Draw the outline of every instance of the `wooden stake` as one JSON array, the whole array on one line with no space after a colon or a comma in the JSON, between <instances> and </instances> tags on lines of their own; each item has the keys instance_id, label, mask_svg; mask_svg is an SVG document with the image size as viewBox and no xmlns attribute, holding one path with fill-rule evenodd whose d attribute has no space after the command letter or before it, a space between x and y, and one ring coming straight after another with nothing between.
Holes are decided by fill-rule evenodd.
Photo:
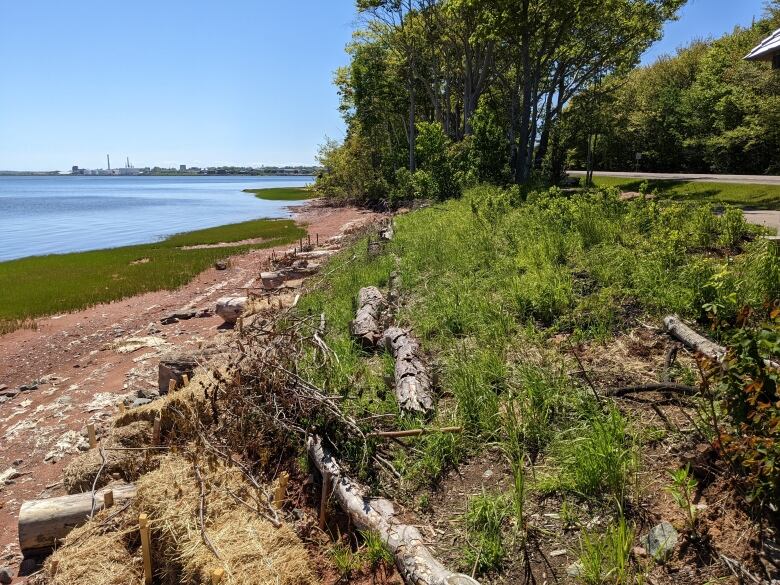
<instances>
[{"instance_id":1,"label":"wooden stake","mask_svg":"<svg viewBox=\"0 0 780 585\"><path fill-rule=\"evenodd\" d=\"M211 577L211 585L219 585L221 582L225 572L223 568L218 568L213 571Z\"/></svg>"},{"instance_id":2,"label":"wooden stake","mask_svg":"<svg viewBox=\"0 0 780 585\"><path fill-rule=\"evenodd\" d=\"M150 542L150 530L148 524L148 518L147 514L143 513L139 515L139 529L141 541L144 566L144 583L147 585L151 585L152 581L151 543Z\"/></svg>"},{"instance_id":3,"label":"wooden stake","mask_svg":"<svg viewBox=\"0 0 780 585\"><path fill-rule=\"evenodd\" d=\"M104 493L104 508L107 509L113 506L114 504L114 495L112 490L109 490Z\"/></svg>"},{"instance_id":4,"label":"wooden stake","mask_svg":"<svg viewBox=\"0 0 780 585\"><path fill-rule=\"evenodd\" d=\"M187 374L183 374L182 377L182 386L185 387L189 384L189 378Z\"/></svg>"},{"instance_id":5,"label":"wooden stake","mask_svg":"<svg viewBox=\"0 0 780 585\"><path fill-rule=\"evenodd\" d=\"M176 388L176 380L173 378L169 380L168 387L168 392L169 394L175 392Z\"/></svg>"},{"instance_id":6,"label":"wooden stake","mask_svg":"<svg viewBox=\"0 0 780 585\"><path fill-rule=\"evenodd\" d=\"M237 324L239 333L242 333L243 331L243 317L239 317L237 321Z\"/></svg>"},{"instance_id":7,"label":"wooden stake","mask_svg":"<svg viewBox=\"0 0 780 585\"><path fill-rule=\"evenodd\" d=\"M153 434L152 441L155 446L159 444L160 440L161 421L159 417L156 417L153 422Z\"/></svg>"},{"instance_id":8,"label":"wooden stake","mask_svg":"<svg viewBox=\"0 0 780 585\"><path fill-rule=\"evenodd\" d=\"M120 402L119 405L119 409L120 415L124 415L126 412L126 406L124 402Z\"/></svg>"},{"instance_id":9,"label":"wooden stake","mask_svg":"<svg viewBox=\"0 0 780 585\"><path fill-rule=\"evenodd\" d=\"M286 490L289 478L289 474L284 470L280 475L276 487L273 500L274 507L278 510L282 508L284 500L286 496Z\"/></svg>"},{"instance_id":10,"label":"wooden stake","mask_svg":"<svg viewBox=\"0 0 780 585\"><path fill-rule=\"evenodd\" d=\"M87 430L90 448L91 449L96 448L97 444L95 429L94 424L87 424Z\"/></svg>"},{"instance_id":11,"label":"wooden stake","mask_svg":"<svg viewBox=\"0 0 780 585\"><path fill-rule=\"evenodd\" d=\"M51 577L52 577L56 576L58 569L59 560L57 559L52 559L51 563L50 564L50 573Z\"/></svg>"},{"instance_id":12,"label":"wooden stake","mask_svg":"<svg viewBox=\"0 0 780 585\"><path fill-rule=\"evenodd\" d=\"M319 519L319 526L320 530L324 530L327 522L327 510L330 493L330 479L328 471L324 471L322 474L322 484L320 508Z\"/></svg>"},{"instance_id":13,"label":"wooden stake","mask_svg":"<svg viewBox=\"0 0 780 585\"><path fill-rule=\"evenodd\" d=\"M319 246L319 235L317 232L316 237L316 245Z\"/></svg>"}]
</instances>

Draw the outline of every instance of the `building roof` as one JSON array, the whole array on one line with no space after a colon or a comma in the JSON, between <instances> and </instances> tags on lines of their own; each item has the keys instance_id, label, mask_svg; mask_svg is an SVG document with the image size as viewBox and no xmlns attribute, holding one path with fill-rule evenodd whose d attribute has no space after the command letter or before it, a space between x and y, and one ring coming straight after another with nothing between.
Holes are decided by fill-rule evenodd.
<instances>
[{"instance_id":1,"label":"building roof","mask_svg":"<svg viewBox=\"0 0 780 585\"><path fill-rule=\"evenodd\" d=\"M776 55L780 54L780 28L764 40L749 53L745 58L746 60L761 61L771 61Z\"/></svg>"}]
</instances>

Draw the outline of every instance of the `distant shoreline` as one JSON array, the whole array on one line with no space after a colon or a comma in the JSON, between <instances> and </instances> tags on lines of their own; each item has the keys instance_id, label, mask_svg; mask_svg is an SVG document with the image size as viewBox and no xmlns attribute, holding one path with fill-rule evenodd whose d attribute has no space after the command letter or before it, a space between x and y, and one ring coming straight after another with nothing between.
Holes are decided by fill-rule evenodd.
<instances>
[{"instance_id":1,"label":"distant shoreline","mask_svg":"<svg viewBox=\"0 0 780 585\"><path fill-rule=\"evenodd\" d=\"M135 177L152 176L156 177L165 176L191 177L238 176L287 177L294 178L315 177L323 170L315 167L302 167L296 170L286 170L277 168L265 170L224 170L218 169L212 170L204 169L199 171L153 170L140 172L136 174L125 173L122 169L118 169L116 174L90 174L53 171L0 171L0 177L4 176L21 177L19 176L68 177L100 176L105 177Z\"/></svg>"}]
</instances>

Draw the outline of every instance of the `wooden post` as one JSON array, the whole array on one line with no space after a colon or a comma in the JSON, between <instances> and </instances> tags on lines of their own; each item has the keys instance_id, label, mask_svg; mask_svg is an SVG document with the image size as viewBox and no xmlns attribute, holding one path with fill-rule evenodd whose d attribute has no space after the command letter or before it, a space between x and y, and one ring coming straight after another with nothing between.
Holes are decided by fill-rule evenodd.
<instances>
[{"instance_id":1,"label":"wooden post","mask_svg":"<svg viewBox=\"0 0 780 585\"><path fill-rule=\"evenodd\" d=\"M307 234L308 244L309 247L311 247L311 238L310 234Z\"/></svg>"},{"instance_id":2,"label":"wooden post","mask_svg":"<svg viewBox=\"0 0 780 585\"><path fill-rule=\"evenodd\" d=\"M152 441L154 446L159 445L160 441L161 429L161 422L159 417L156 417L153 422L153 434Z\"/></svg>"},{"instance_id":3,"label":"wooden post","mask_svg":"<svg viewBox=\"0 0 780 585\"><path fill-rule=\"evenodd\" d=\"M126 412L126 406L124 402L123 401L119 403L119 409L120 415L124 415Z\"/></svg>"},{"instance_id":4,"label":"wooden post","mask_svg":"<svg viewBox=\"0 0 780 585\"><path fill-rule=\"evenodd\" d=\"M52 559L50 565L50 575L51 577L55 577L57 573L58 569L59 560L57 559Z\"/></svg>"},{"instance_id":5,"label":"wooden post","mask_svg":"<svg viewBox=\"0 0 780 585\"><path fill-rule=\"evenodd\" d=\"M286 494L286 490L289 478L289 474L284 470L279 477L274 495L273 503L275 508L278 510L282 508L283 504Z\"/></svg>"},{"instance_id":6,"label":"wooden post","mask_svg":"<svg viewBox=\"0 0 780 585\"><path fill-rule=\"evenodd\" d=\"M97 443L95 429L94 424L91 423L87 425L87 430L90 448L90 449L97 448Z\"/></svg>"},{"instance_id":7,"label":"wooden post","mask_svg":"<svg viewBox=\"0 0 780 585\"><path fill-rule=\"evenodd\" d=\"M139 529L141 541L144 566L144 583L147 585L151 585L152 581L151 543L150 542L150 530L148 524L148 518L147 514L143 513L139 515Z\"/></svg>"},{"instance_id":8,"label":"wooden post","mask_svg":"<svg viewBox=\"0 0 780 585\"><path fill-rule=\"evenodd\" d=\"M211 575L211 585L219 585L221 582L225 572L223 568L218 568L213 571Z\"/></svg>"},{"instance_id":9,"label":"wooden post","mask_svg":"<svg viewBox=\"0 0 780 585\"><path fill-rule=\"evenodd\" d=\"M183 374L182 377L182 386L185 387L189 384L189 377L187 374Z\"/></svg>"},{"instance_id":10,"label":"wooden post","mask_svg":"<svg viewBox=\"0 0 780 585\"><path fill-rule=\"evenodd\" d=\"M113 506L114 504L114 495L112 490L109 490L104 493L104 508L107 509Z\"/></svg>"},{"instance_id":11,"label":"wooden post","mask_svg":"<svg viewBox=\"0 0 780 585\"><path fill-rule=\"evenodd\" d=\"M243 331L243 317L239 317L237 321L237 326L239 333L242 333Z\"/></svg>"},{"instance_id":12,"label":"wooden post","mask_svg":"<svg viewBox=\"0 0 780 585\"><path fill-rule=\"evenodd\" d=\"M168 392L169 394L175 392L176 388L176 380L174 379L170 379L168 385Z\"/></svg>"},{"instance_id":13,"label":"wooden post","mask_svg":"<svg viewBox=\"0 0 780 585\"><path fill-rule=\"evenodd\" d=\"M329 473L323 469L322 476L322 484L320 508L319 519L319 529L323 531L327 523L327 508L330 495L330 480Z\"/></svg>"},{"instance_id":14,"label":"wooden post","mask_svg":"<svg viewBox=\"0 0 780 585\"><path fill-rule=\"evenodd\" d=\"M319 235L317 232L316 237L316 245L319 246Z\"/></svg>"}]
</instances>

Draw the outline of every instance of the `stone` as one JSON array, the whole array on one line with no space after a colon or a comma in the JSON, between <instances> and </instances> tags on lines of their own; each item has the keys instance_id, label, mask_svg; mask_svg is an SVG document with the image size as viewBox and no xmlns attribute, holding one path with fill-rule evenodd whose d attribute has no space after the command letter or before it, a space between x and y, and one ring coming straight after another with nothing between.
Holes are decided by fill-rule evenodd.
<instances>
[{"instance_id":1,"label":"stone","mask_svg":"<svg viewBox=\"0 0 780 585\"><path fill-rule=\"evenodd\" d=\"M210 317L214 314L212 310L208 308L204 308L199 310L198 309L196 316L198 318L205 318Z\"/></svg>"},{"instance_id":2,"label":"stone","mask_svg":"<svg viewBox=\"0 0 780 585\"><path fill-rule=\"evenodd\" d=\"M676 547L679 539L679 535L676 529L668 522L664 521L652 528L647 535L640 538L640 542L642 546L652 558L658 561L662 561L669 557Z\"/></svg>"},{"instance_id":3,"label":"stone","mask_svg":"<svg viewBox=\"0 0 780 585\"><path fill-rule=\"evenodd\" d=\"M491 469L487 469L482 475L483 479L489 479L493 476L493 472Z\"/></svg>"},{"instance_id":4,"label":"stone","mask_svg":"<svg viewBox=\"0 0 780 585\"><path fill-rule=\"evenodd\" d=\"M0 474L0 485L7 485L14 482L12 481L19 476L18 471L13 467L7 469Z\"/></svg>"},{"instance_id":5,"label":"stone","mask_svg":"<svg viewBox=\"0 0 780 585\"><path fill-rule=\"evenodd\" d=\"M0 584L7 585L12 583L13 578L10 569L6 567L2 567L0 570Z\"/></svg>"},{"instance_id":6,"label":"stone","mask_svg":"<svg viewBox=\"0 0 780 585\"><path fill-rule=\"evenodd\" d=\"M197 311L194 309L183 308L172 312L167 315L160 320L161 324L172 324L182 320L188 320L196 317Z\"/></svg>"},{"instance_id":7,"label":"stone","mask_svg":"<svg viewBox=\"0 0 780 585\"><path fill-rule=\"evenodd\" d=\"M218 260L220 261L216 261L214 267L215 265L216 270L221 270L219 271L225 270L229 267L227 262L223 260Z\"/></svg>"},{"instance_id":8,"label":"stone","mask_svg":"<svg viewBox=\"0 0 780 585\"><path fill-rule=\"evenodd\" d=\"M247 308L248 298L244 296L242 297L223 297L217 300L215 313L220 316L226 323L235 323Z\"/></svg>"},{"instance_id":9,"label":"stone","mask_svg":"<svg viewBox=\"0 0 780 585\"><path fill-rule=\"evenodd\" d=\"M31 383L19 386L19 391L22 392L34 390L38 388L38 386L37 382L31 382Z\"/></svg>"},{"instance_id":10,"label":"stone","mask_svg":"<svg viewBox=\"0 0 780 585\"><path fill-rule=\"evenodd\" d=\"M147 331L146 329L148 335L154 335L161 332L161 331L154 323L150 323L147 327Z\"/></svg>"},{"instance_id":11,"label":"stone","mask_svg":"<svg viewBox=\"0 0 780 585\"><path fill-rule=\"evenodd\" d=\"M143 406L152 402L152 400L147 398L138 398L134 399L130 406L132 408L136 408L142 406Z\"/></svg>"},{"instance_id":12,"label":"stone","mask_svg":"<svg viewBox=\"0 0 780 585\"><path fill-rule=\"evenodd\" d=\"M584 572L584 568L581 562L577 561L567 567L566 572L569 577L576 578L580 576Z\"/></svg>"}]
</instances>

